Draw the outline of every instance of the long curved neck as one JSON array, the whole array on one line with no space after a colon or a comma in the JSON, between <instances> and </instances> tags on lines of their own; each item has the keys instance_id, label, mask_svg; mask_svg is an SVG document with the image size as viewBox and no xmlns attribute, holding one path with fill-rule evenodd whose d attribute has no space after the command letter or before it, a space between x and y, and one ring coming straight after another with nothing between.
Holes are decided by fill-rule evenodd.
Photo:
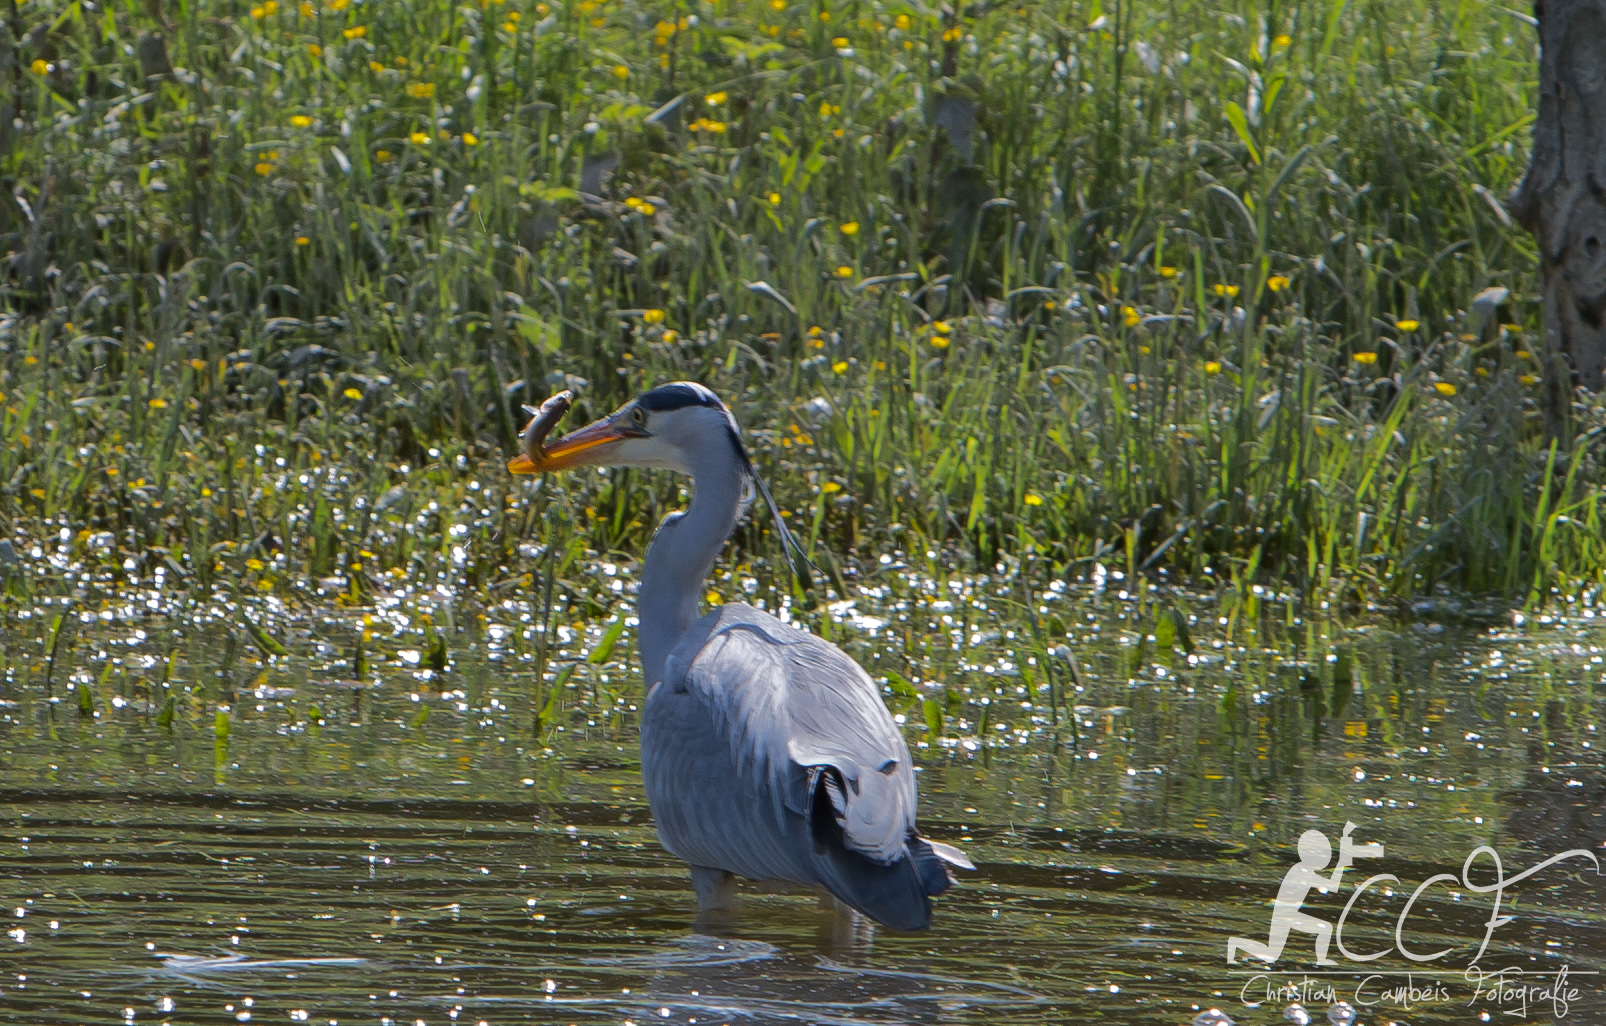
<instances>
[{"instance_id":1,"label":"long curved neck","mask_svg":"<svg viewBox=\"0 0 1606 1026\"><path fill-rule=\"evenodd\" d=\"M704 582L740 514L745 484L743 472L733 461L709 459L705 466L693 468L693 500L688 510L668 516L656 532L645 559L638 599L638 642L646 684L649 688L662 679L666 657L697 615Z\"/></svg>"}]
</instances>

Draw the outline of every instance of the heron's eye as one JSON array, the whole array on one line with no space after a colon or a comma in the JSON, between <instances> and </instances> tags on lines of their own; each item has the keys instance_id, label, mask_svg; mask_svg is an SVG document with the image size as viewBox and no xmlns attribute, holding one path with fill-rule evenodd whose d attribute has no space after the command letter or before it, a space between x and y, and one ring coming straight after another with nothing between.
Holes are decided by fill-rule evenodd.
<instances>
[{"instance_id":1,"label":"heron's eye","mask_svg":"<svg viewBox=\"0 0 1606 1026\"><path fill-rule=\"evenodd\" d=\"M631 413L631 422L634 427L640 428L644 428L646 421L646 417L645 412L639 407L635 407Z\"/></svg>"}]
</instances>

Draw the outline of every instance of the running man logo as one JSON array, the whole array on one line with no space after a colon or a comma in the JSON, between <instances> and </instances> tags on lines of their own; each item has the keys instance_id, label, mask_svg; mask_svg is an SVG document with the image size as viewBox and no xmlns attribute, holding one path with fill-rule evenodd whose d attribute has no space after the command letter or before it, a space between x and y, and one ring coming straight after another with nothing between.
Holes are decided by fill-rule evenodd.
<instances>
[{"instance_id":1,"label":"running man logo","mask_svg":"<svg viewBox=\"0 0 1606 1026\"><path fill-rule=\"evenodd\" d=\"M1386 852L1382 843L1353 844L1351 835L1357 824L1348 821L1341 836L1338 861L1330 877L1321 874L1332 858L1332 846L1326 834L1319 830L1307 830L1298 841L1299 861L1285 875L1276 899L1267 944L1233 936L1228 943L1228 963L1236 963L1239 950L1273 964L1280 957L1290 932L1295 930L1316 935L1317 964L1326 966L1338 964L1327 956L1334 934L1333 924L1303 912L1302 907L1312 887L1337 892L1344 873L1357 858L1382 858Z\"/></svg>"}]
</instances>

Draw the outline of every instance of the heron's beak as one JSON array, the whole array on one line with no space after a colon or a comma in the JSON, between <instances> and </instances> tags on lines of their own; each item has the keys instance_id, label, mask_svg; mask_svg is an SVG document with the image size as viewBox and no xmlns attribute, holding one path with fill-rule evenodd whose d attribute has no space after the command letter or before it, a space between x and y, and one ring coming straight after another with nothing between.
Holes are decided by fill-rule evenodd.
<instances>
[{"instance_id":1,"label":"heron's beak","mask_svg":"<svg viewBox=\"0 0 1606 1026\"><path fill-rule=\"evenodd\" d=\"M508 463L508 470L515 474L529 474L555 471L598 463L598 448L631 436L614 425L613 418L604 418L545 446L543 451L533 458L528 452L519 454Z\"/></svg>"}]
</instances>

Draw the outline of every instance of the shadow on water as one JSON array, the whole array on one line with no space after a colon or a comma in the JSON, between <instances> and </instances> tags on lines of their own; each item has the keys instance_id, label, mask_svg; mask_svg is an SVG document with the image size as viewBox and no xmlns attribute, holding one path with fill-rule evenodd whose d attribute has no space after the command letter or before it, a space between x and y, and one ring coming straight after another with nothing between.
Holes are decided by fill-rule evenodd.
<instances>
[{"instance_id":1,"label":"shadow on water","mask_svg":"<svg viewBox=\"0 0 1606 1026\"><path fill-rule=\"evenodd\" d=\"M632 655L607 620L571 625L547 653L532 645L527 608L458 610L445 664L429 667L432 623L399 609L267 621L286 651L273 655L213 611L86 618L46 683L40 660L54 616L10 614L3 625L7 668L0 704L0 865L11 921L0 962L0 1017L9 1022L720 1023L1099 1023L1182 1026L1218 1006L1240 1023L1276 1023L1297 999L1321 1022L1339 999L1360 1005L1363 1025L1553 1021L1555 1006L1532 992L1524 1018L1463 973L1484 936L1493 902L1453 879L1416 889L1486 844L1500 852L1507 876L1570 848L1603 849L1606 782L1599 755L1603 632L1594 618L1301 625L1291 616L1249 629L1190 613L1182 636L1153 609L1094 593L1057 595L1041 609L1075 662L1000 619L983 581L936 601L893 599L843 612L833 635L880 678L920 763L923 830L970 853L979 866L943 898L931 932L904 936L838 916L811 893L750 886L740 916L713 929L698 921L686 871L657 846L637 773ZM1482 969L1520 968L1529 984L1571 973L1570 1019L1589 1022L1605 1008L1606 905L1600 880L1576 859L1509 888ZM1311 894L1305 911L1335 923L1363 878L1389 874L1347 914L1346 945L1383 958L1317 967L1310 935L1294 933L1275 969L1226 963L1227 938L1266 939L1272 900L1306 829L1337 839L1347 822L1387 854L1358 862L1336 894ZM1448 956L1417 963L1392 947L1409 900L1407 947ZM366 674L346 642L369 629Z\"/></svg>"}]
</instances>

